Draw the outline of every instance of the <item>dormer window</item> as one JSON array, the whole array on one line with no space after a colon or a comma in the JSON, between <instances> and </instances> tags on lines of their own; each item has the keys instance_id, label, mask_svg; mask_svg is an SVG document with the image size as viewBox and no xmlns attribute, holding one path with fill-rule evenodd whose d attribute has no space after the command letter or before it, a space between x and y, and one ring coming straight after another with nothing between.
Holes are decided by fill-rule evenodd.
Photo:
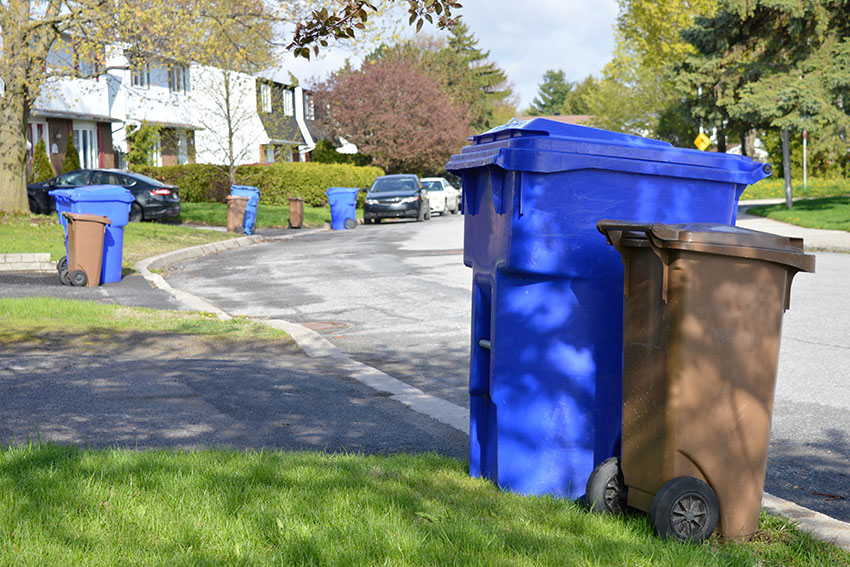
<instances>
[{"instance_id":1,"label":"dormer window","mask_svg":"<svg viewBox=\"0 0 850 567\"><path fill-rule=\"evenodd\" d=\"M189 73L187 67L183 65L175 64L169 70L168 77L169 89L172 93L185 94L189 91Z\"/></svg>"},{"instance_id":2,"label":"dormer window","mask_svg":"<svg viewBox=\"0 0 850 567\"><path fill-rule=\"evenodd\" d=\"M283 94L283 101L284 115L289 117L294 115L294 92L289 89L284 89Z\"/></svg>"},{"instance_id":3,"label":"dormer window","mask_svg":"<svg viewBox=\"0 0 850 567\"><path fill-rule=\"evenodd\" d=\"M315 113L312 93L304 93L305 115L305 120L315 120Z\"/></svg>"},{"instance_id":4,"label":"dormer window","mask_svg":"<svg viewBox=\"0 0 850 567\"><path fill-rule=\"evenodd\" d=\"M132 75L132 87L148 88L150 85L150 65L146 63L140 67L131 71Z\"/></svg>"}]
</instances>

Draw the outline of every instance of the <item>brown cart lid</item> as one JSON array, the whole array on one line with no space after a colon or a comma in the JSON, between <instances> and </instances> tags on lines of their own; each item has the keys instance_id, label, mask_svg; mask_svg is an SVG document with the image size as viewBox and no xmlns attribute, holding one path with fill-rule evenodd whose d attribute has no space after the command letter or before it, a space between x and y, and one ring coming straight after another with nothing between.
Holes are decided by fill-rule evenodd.
<instances>
[{"instance_id":1,"label":"brown cart lid","mask_svg":"<svg viewBox=\"0 0 850 567\"><path fill-rule=\"evenodd\" d=\"M600 220L597 225L599 230L616 246L644 246L648 243L659 250L683 250L761 260L787 265L800 271L815 272L815 256L804 253L804 239L778 235L719 223L694 223L682 224L640 223L612 220Z\"/></svg>"},{"instance_id":2,"label":"brown cart lid","mask_svg":"<svg viewBox=\"0 0 850 567\"><path fill-rule=\"evenodd\" d=\"M63 216L68 219L74 221L95 222L99 222L103 224L111 224L111 220L107 216L91 214L76 213L66 212L62 212Z\"/></svg>"}]
</instances>

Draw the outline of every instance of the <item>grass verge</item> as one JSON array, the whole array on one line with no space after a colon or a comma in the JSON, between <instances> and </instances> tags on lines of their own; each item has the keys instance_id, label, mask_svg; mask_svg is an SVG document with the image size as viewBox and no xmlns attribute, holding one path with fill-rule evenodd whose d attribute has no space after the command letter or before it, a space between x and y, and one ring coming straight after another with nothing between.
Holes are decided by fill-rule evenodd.
<instances>
[{"instance_id":1,"label":"grass verge","mask_svg":"<svg viewBox=\"0 0 850 567\"><path fill-rule=\"evenodd\" d=\"M850 195L850 179L809 179L805 188L801 180L792 179L792 191L794 198L809 198L833 196ZM785 198L785 184L784 179L771 177L762 180L748 187L741 196L740 200Z\"/></svg>"},{"instance_id":2,"label":"grass verge","mask_svg":"<svg viewBox=\"0 0 850 567\"><path fill-rule=\"evenodd\" d=\"M658 566L807 566L848 565L850 554L817 542L777 518L763 518L764 533L752 544L727 544L714 539L700 546L658 540L644 517L606 517L590 514L571 502L499 492L487 481L469 478L463 463L432 455L369 456L342 454L203 451L191 452L88 450L64 446L29 444L0 450L0 564L21 566L182 565L235 566L297 565L393 566L397 565Z\"/></svg>"},{"instance_id":3,"label":"grass verge","mask_svg":"<svg viewBox=\"0 0 850 567\"><path fill-rule=\"evenodd\" d=\"M820 229L828 229L850 231L850 195L824 198L795 201L791 210L783 204L754 206L747 209L749 213L804 227Z\"/></svg>"},{"instance_id":4,"label":"grass verge","mask_svg":"<svg viewBox=\"0 0 850 567\"><path fill-rule=\"evenodd\" d=\"M184 223L214 226L226 226L227 205L219 203L182 203L180 220ZM281 228L289 226L290 215L288 206L271 206L260 203L258 207L256 224L257 228ZM312 207L305 205L303 212L303 226L309 228L321 227L332 222L329 207ZM362 218L362 210L358 208L356 212L358 218Z\"/></svg>"},{"instance_id":5,"label":"grass verge","mask_svg":"<svg viewBox=\"0 0 850 567\"><path fill-rule=\"evenodd\" d=\"M44 337L53 336L60 333L81 335L94 344L113 342L116 334L131 332L137 333L146 332L169 333L232 340L248 339L255 340L286 340L288 335L267 325L240 317L227 320L218 320L214 314L194 311L177 311L118 306L112 304L44 297L27 298L0 298L0 344L8 347L15 344L38 344Z\"/></svg>"},{"instance_id":6,"label":"grass verge","mask_svg":"<svg viewBox=\"0 0 850 567\"><path fill-rule=\"evenodd\" d=\"M131 267L137 262L145 258L179 249L236 237L237 235L211 231L204 231L181 226L161 223L143 222L145 223L131 223L124 227L124 242L122 260L125 274L132 271ZM50 252L52 260L56 261L65 255L64 240L64 231L55 216L33 215L0 216L0 254L11 253L39 253Z\"/></svg>"}]
</instances>

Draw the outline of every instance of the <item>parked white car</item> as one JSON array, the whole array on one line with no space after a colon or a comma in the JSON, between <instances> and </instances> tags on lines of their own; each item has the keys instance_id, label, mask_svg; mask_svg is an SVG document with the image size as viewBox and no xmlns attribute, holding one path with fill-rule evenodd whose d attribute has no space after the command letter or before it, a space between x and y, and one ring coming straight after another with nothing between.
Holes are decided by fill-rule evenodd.
<instances>
[{"instance_id":1,"label":"parked white car","mask_svg":"<svg viewBox=\"0 0 850 567\"><path fill-rule=\"evenodd\" d=\"M432 214L437 213L444 215L447 213L455 214L460 211L461 201L460 192L449 183L445 178L439 177L421 178L422 183L428 190L430 209Z\"/></svg>"}]
</instances>

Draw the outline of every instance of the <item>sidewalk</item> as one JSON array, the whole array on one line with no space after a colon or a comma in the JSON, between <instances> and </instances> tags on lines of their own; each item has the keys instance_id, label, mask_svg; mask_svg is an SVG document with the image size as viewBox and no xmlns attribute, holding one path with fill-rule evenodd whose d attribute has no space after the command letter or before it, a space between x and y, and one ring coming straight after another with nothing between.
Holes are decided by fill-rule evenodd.
<instances>
[{"instance_id":1,"label":"sidewalk","mask_svg":"<svg viewBox=\"0 0 850 567\"><path fill-rule=\"evenodd\" d=\"M744 228L777 234L784 236L803 238L807 251L821 251L850 253L850 232L834 230L825 230L801 227L758 216L747 214L747 209L752 206L766 204L785 203L780 199L762 200L744 201L739 204L737 226Z\"/></svg>"}]
</instances>

